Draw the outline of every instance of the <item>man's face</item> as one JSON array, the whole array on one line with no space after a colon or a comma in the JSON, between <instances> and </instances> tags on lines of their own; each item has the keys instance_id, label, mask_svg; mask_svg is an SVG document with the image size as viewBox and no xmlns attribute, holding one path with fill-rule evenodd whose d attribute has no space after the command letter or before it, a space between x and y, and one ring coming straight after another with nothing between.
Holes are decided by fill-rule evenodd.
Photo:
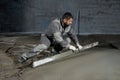
<instances>
[{"instance_id":1,"label":"man's face","mask_svg":"<svg viewBox=\"0 0 120 80\"><path fill-rule=\"evenodd\" d=\"M72 18L68 19L64 18L66 19L63 19L64 24L67 26L71 25L73 20Z\"/></svg>"}]
</instances>

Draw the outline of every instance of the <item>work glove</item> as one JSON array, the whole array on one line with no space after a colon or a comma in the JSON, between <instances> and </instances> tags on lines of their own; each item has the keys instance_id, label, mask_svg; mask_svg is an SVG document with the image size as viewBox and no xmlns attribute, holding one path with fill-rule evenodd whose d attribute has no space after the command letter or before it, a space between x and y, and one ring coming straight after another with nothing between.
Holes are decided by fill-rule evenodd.
<instances>
[{"instance_id":1,"label":"work glove","mask_svg":"<svg viewBox=\"0 0 120 80\"><path fill-rule=\"evenodd\" d=\"M73 51L77 51L78 50L75 46L71 45L69 45L68 48L69 49Z\"/></svg>"},{"instance_id":2,"label":"work glove","mask_svg":"<svg viewBox=\"0 0 120 80\"><path fill-rule=\"evenodd\" d=\"M78 42L77 45L78 50L81 50L83 48Z\"/></svg>"}]
</instances>

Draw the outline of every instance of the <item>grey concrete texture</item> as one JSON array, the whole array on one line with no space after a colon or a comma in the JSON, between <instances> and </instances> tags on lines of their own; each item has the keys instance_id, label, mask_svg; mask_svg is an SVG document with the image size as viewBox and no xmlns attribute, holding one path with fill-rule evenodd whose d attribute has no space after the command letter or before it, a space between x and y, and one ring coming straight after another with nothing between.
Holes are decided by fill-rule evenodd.
<instances>
[{"instance_id":1,"label":"grey concrete texture","mask_svg":"<svg viewBox=\"0 0 120 80\"><path fill-rule=\"evenodd\" d=\"M119 80L120 78L120 62L119 64L120 58L120 51L118 50L107 48L94 48L89 50L81 53L86 54L84 55L71 58L67 59L68 60L63 60L56 62L44 65L45 66L41 66L27 72L22 76L24 80L56 80Z\"/></svg>"},{"instance_id":2,"label":"grey concrete texture","mask_svg":"<svg viewBox=\"0 0 120 80\"><path fill-rule=\"evenodd\" d=\"M18 56L22 54L23 53L28 51L34 47L39 43L39 37L37 37L33 36L35 37L30 36L32 37L28 36L18 36L10 37L0 36L0 80L21 80L20 74L21 76L21 71L23 71L23 69L18 68L22 66L25 64L19 64L18 61Z\"/></svg>"},{"instance_id":3,"label":"grey concrete texture","mask_svg":"<svg viewBox=\"0 0 120 80\"><path fill-rule=\"evenodd\" d=\"M116 44L120 46L120 36L100 36L96 35L98 36L79 36L80 43L83 45L99 40L100 44L99 46L82 52L80 53L84 55L79 56L69 57L63 59L59 61L53 62L33 69L29 63L29 61L25 63L21 64L17 62L18 56L24 52L26 52L33 48L35 46L41 42L39 42L40 36L1 36L0 39L0 80L43 80L86 80L119 80L120 78L120 62L119 64L120 58L120 50L112 47L111 48L110 44L118 43L119 44ZM39 59L43 57L43 55L39 55L35 57L34 58L34 59L39 58Z\"/></svg>"},{"instance_id":4,"label":"grey concrete texture","mask_svg":"<svg viewBox=\"0 0 120 80\"><path fill-rule=\"evenodd\" d=\"M68 11L72 13L74 17L73 27L77 27L77 28L76 32L80 34L80 35L95 34L120 34L120 22L119 24L120 18L120 1L118 0L11 0L13 1L5 0L1 0L0 3L0 33L6 33L13 34L11 33L20 34L27 34L40 33L44 32L45 28L48 26L51 21L57 17L61 17L61 16L63 13ZM80 11L79 15L78 13L78 8Z\"/></svg>"}]
</instances>

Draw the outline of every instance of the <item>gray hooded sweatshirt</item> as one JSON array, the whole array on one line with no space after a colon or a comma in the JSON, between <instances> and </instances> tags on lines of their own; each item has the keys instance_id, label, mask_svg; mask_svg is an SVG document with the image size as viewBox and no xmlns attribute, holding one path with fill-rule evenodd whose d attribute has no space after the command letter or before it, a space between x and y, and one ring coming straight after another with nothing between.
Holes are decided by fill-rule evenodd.
<instances>
[{"instance_id":1,"label":"gray hooded sweatshirt","mask_svg":"<svg viewBox=\"0 0 120 80\"><path fill-rule=\"evenodd\" d=\"M65 47L69 44L65 41L65 37L69 37L75 44L79 43L78 39L76 35L75 33L74 35L74 31L71 27L71 25L66 27L65 29L63 28L61 24L60 19L56 18L58 19L53 20L48 27L45 32L45 35L46 33L47 37L52 38L57 42L61 44L63 48L64 47Z\"/></svg>"}]
</instances>

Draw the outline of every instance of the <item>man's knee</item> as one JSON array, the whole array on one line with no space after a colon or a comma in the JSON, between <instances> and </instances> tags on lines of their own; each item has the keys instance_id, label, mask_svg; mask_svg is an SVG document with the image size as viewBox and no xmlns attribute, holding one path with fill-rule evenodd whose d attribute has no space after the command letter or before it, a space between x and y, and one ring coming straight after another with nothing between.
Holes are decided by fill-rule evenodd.
<instances>
[{"instance_id":1,"label":"man's knee","mask_svg":"<svg viewBox=\"0 0 120 80\"><path fill-rule=\"evenodd\" d=\"M64 47L60 44L58 43L59 44L55 44L54 47L55 51L59 53L59 51L62 51Z\"/></svg>"},{"instance_id":2,"label":"man's knee","mask_svg":"<svg viewBox=\"0 0 120 80\"><path fill-rule=\"evenodd\" d=\"M40 44L34 48L33 51L35 52L39 51L40 52L47 49L49 46L48 46L44 44Z\"/></svg>"},{"instance_id":3,"label":"man's knee","mask_svg":"<svg viewBox=\"0 0 120 80\"><path fill-rule=\"evenodd\" d=\"M68 43L69 45L71 43L71 39L68 37L67 36L66 40Z\"/></svg>"}]
</instances>

